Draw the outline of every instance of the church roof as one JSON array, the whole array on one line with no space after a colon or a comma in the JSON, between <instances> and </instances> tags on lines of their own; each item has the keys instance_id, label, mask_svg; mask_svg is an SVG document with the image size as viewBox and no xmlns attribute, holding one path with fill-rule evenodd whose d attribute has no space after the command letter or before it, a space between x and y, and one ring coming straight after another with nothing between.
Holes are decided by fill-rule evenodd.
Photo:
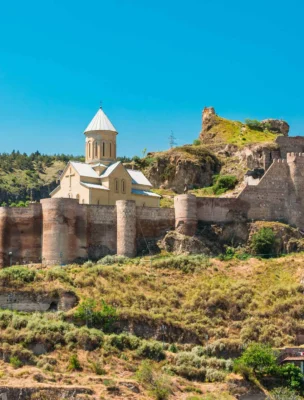
<instances>
[{"instance_id":1,"label":"church roof","mask_svg":"<svg viewBox=\"0 0 304 400\"><path fill-rule=\"evenodd\" d=\"M161 196L155 193L148 191L136 189L133 189L131 190L132 194L144 195L147 196L156 197L160 198Z\"/></svg>"},{"instance_id":2,"label":"church roof","mask_svg":"<svg viewBox=\"0 0 304 400\"><path fill-rule=\"evenodd\" d=\"M84 182L80 182L81 184L82 185L88 188L97 189L105 190L109 191L110 189L102 185L89 183Z\"/></svg>"},{"instance_id":3,"label":"church roof","mask_svg":"<svg viewBox=\"0 0 304 400\"><path fill-rule=\"evenodd\" d=\"M70 163L72 166L80 176L84 177L99 178L99 176L97 172L93 169L91 165L85 163L75 162L71 161Z\"/></svg>"},{"instance_id":4,"label":"church roof","mask_svg":"<svg viewBox=\"0 0 304 400\"><path fill-rule=\"evenodd\" d=\"M91 121L84 132L84 133L92 131L112 131L117 133L116 129L115 128L110 121L102 109L103 108L99 108L99 109L92 120Z\"/></svg>"},{"instance_id":5,"label":"church roof","mask_svg":"<svg viewBox=\"0 0 304 400\"><path fill-rule=\"evenodd\" d=\"M130 175L132 179L132 184L135 184L148 186L152 187L152 185L150 182L141 171L127 169L127 171Z\"/></svg>"},{"instance_id":6,"label":"church roof","mask_svg":"<svg viewBox=\"0 0 304 400\"><path fill-rule=\"evenodd\" d=\"M110 165L100 176L100 178L104 178L109 176L121 162L122 161L119 161L115 163Z\"/></svg>"}]
</instances>

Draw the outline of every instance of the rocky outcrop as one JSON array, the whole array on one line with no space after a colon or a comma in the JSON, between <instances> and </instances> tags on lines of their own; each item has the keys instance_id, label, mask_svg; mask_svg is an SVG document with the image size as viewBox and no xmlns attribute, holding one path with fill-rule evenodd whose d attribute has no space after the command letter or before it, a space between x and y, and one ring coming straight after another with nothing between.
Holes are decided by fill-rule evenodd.
<instances>
[{"instance_id":1,"label":"rocky outcrop","mask_svg":"<svg viewBox=\"0 0 304 400\"><path fill-rule=\"evenodd\" d=\"M128 332L136 336L146 339L152 339L169 343L179 343L184 344L188 343L193 344L201 344L203 340L199 338L198 334L190 330L174 324L170 323L155 321L143 316L133 317L125 315L127 316L121 316L118 321L116 321L113 327L113 331L118 334Z\"/></svg>"},{"instance_id":2,"label":"rocky outcrop","mask_svg":"<svg viewBox=\"0 0 304 400\"><path fill-rule=\"evenodd\" d=\"M304 235L298 230L288 225L276 222L257 221L252 223L242 222L235 222L223 224L200 224L195 236L186 236L174 231L168 232L163 239L158 242L159 248L175 254L193 254L218 255L226 252L226 246L241 247L249 253L253 253L251 246L253 235L261 229L266 227L272 229L275 235L275 242L273 252L275 254L285 254L293 252L304 251Z\"/></svg>"},{"instance_id":3,"label":"rocky outcrop","mask_svg":"<svg viewBox=\"0 0 304 400\"><path fill-rule=\"evenodd\" d=\"M58 311L67 311L75 307L78 303L78 299L75 293L70 291L62 291L58 293L27 292L25 291L4 291L6 290L0 292L0 308L14 310L24 312L35 312Z\"/></svg>"},{"instance_id":4,"label":"rocky outcrop","mask_svg":"<svg viewBox=\"0 0 304 400\"><path fill-rule=\"evenodd\" d=\"M282 120L274 119L266 119L261 121L261 124L264 129L267 129L272 132L284 135L284 136L288 136L289 131L289 127L290 128L288 123Z\"/></svg>"},{"instance_id":5,"label":"rocky outcrop","mask_svg":"<svg viewBox=\"0 0 304 400\"><path fill-rule=\"evenodd\" d=\"M60 400L64 399L69 400L77 400L90 399L94 393L91 389L74 387L70 388L50 387L18 387L0 386L0 400L22 400L45 399Z\"/></svg>"},{"instance_id":6,"label":"rocky outcrop","mask_svg":"<svg viewBox=\"0 0 304 400\"><path fill-rule=\"evenodd\" d=\"M183 146L183 147L172 149L166 152L160 153L151 153L149 158L154 158L155 160L149 167L145 169L145 174L151 182L154 187L169 188L178 193L182 193L186 185L190 189L199 187L210 186L213 180L213 175L219 173L221 167L221 163L215 155L201 146Z\"/></svg>"}]
</instances>

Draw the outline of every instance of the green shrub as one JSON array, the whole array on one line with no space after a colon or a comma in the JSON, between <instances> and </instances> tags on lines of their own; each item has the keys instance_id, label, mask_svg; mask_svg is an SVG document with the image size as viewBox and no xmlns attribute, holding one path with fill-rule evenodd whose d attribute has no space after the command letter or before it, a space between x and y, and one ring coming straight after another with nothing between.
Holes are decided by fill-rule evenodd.
<instances>
[{"instance_id":1,"label":"green shrub","mask_svg":"<svg viewBox=\"0 0 304 400\"><path fill-rule=\"evenodd\" d=\"M98 303L93 299L89 298L84 300L77 308L74 314L75 319L80 321L84 323L88 326L92 326L101 327L105 331L109 331L112 325L117 317L116 309L108 304L103 300Z\"/></svg>"},{"instance_id":2,"label":"green shrub","mask_svg":"<svg viewBox=\"0 0 304 400\"><path fill-rule=\"evenodd\" d=\"M210 367L206 368L206 378L205 378L207 382L222 382L225 380L226 376L225 372L212 368L208 368Z\"/></svg>"},{"instance_id":3,"label":"green shrub","mask_svg":"<svg viewBox=\"0 0 304 400\"><path fill-rule=\"evenodd\" d=\"M264 227L259 230L259 231L252 235L251 242L251 247L254 253L254 254L259 255L266 257L270 256L274 254L275 239L275 235L272 229Z\"/></svg>"},{"instance_id":4,"label":"green shrub","mask_svg":"<svg viewBox=\"0 0 304 400\"><path fill-rule=\"evenodd\" d=\"M219 195L226 192L227 190L231 190L234 189L237 183L237 177L233 175L220 175L215 178L215 182L213 186L213 190L215 194Z\"/></svg>"},{"instance_id":5,"label":"green shrub","mask_svg":"<svg viewBox=\"0 0 304 400\"><path fill-rule=\"evenodd\" d=\"M241 371L245 372L246 376L250 376L250 370L258 376L262 376L271 373L277 369L276 356L273 350L269 345L256 343L251 343L243 353L240 358L235 361L235 370Z\"/></svg>"},{"instance_id":6,"label":"green shrub","mask_svg":"<svg viewBox=\"0 0 304 400\"><path fill-rule=\"evenodd\" d=\"M253 119L245 119L245 123L250 129L259 130L263 130L261 122L257 120Z\"/></svg>"},{"instance_id":7,"label":"green shrub","mask_svg":"<svg viewBox=\"0 0 304 400\"><path fill-rule=\"evenodd\" d=\"M154 371L152 363L146 360L141 363L139 368L136 373L137 379L149 389L153 395L154 398L158 400L167 400L172 391L171 388L171 383L167 376L158 372Z\"/></svg>"},{"instance_id":8,"label":"green shrub","mask_svg":"<svg viewBox=\"0 0 304 400\"><path fill-rule=\"evenodd\" d=\"M10 364L16 369L21 367L23 364L20 359L16 356L11 356L9 359Z\"/></svg>"},{"instance_id":9,"label":"green shrub","mask_svg":"<svg viewBox=\"0 0 304 400\"><path fill-rule=\"evenodd\" d=\"M81 348L85 350L91 351L102 346L103 342L103 333L96 329L89 329L86 327L82 327L78 329L77 328L73 330L66 333L64 337L67 344L74 344Z\"/></svg>"},{"instance_id":10,"label":"green shrub","mask_svg":"<svg viewBox=\"0 0 304 400\"><path fill-rule=\"evenodd\" d=\"M140 347L138 348L137 352L139 356L157 361L161 361L161 360L165 359L165 352L164 352L161 344L157 342L151 341L143 341Z\"/></svg>"},{"instance_id":11,"label":"green shrub","mask_svg":"<svg viewBox=\"0 0 304 400\"><path fill-rule=\"evenodd\" d=\"M130 262L130 260L128 257L116 255L107 255L99 260L97 263L97 264L106 265L121 264L125 264Z\"/></svg>"},{"instance_id":12,"label":"green shrub","mask_svg":"<svg viewBox=\"0 0 304 400\"><path fill-rule=\"evenodd\" d=\"M202 142L198 139L194 139L196 140L193 140L193 145L196 146L200 145L201 143Z\"/></svg>"},{"instance_id":13,"label":"green shrub","mask_svg":"<svg viewBox=\"0 0 304 400\"><path fill-rule=\"evenodd\" d=\"M126 349L134 350L138 348L141 342L141 340L140 339L133 335L125 334L122 334L118 335L111 335L108 337L108 341L110 345L122 351Z\"/></svg>"},{"instance_id":14,"label":"green shrub","mask_svg":"<svg viewBox=\"0 0 304 400\"><path fill-rule=\"evenodd\" d=\"M93 372L97 375L104 375L106 374L106 370L104 368L102 363L98 361L99 362L91 362L91 368Z\"/></svg>"},{"instance_id":15,"label":"green shrub","mask_svg":"<svg viewBox=\"0 0 304 400\"><path fill-rule=\"evenodd\" d=\"M278 388L277 388L272 391L271 392L272 397L276 400L300 400L303 398L299 396L298 396L296 392L290 389L284 387L280 387ZM270 398L267 399L270 400Z\"/></svg>"},{"instance_id":16,"label":"green shrub","mask_svg":"<svg viewBox=\"0 0 304 400\"><path fill-rule=\"evenodd\" d=\"M195 380L199 381L204 382L206 377L206 369L207 368L203 367L198 368L187 365L182 365L178 366L173 366L171 369L174 373L186 379L191 380Z\"/></svg>"},{"instance_id":17,"label":"green shrub","mask_svg":"<svg viewBox=\"0 0 304 400\"><path fill-rule=\"evenodd\" d=\"M69 360L68 370L71 371L80 371L82 370L79 359L78 358L77 354L72 354Z\"/></svg>"},{"instance_id":18,"label":"green shrub","mask_svg":"<svg viewBox=\"0 0 304 400\"><path fill-rule=\"evenodd\" d=\"M83 264L84 269L85 268L90 268L94 266L94 263L92 261L89 260L87 261Z\"/></svg>"},{"instance_id":19,"label":"green shrub","mask_svg":"<svg viewBox=\"0 0 304 400\"><path fill-rule=\"evenodd\" d=\"M290 363L288 363L278 368L278 373L279 377L285 381L287 386L292 390L300 390L303 385L303 378L304 378L300 368Z\"/></svg>"},{"instance_id":20,"label":"green shrub","mask_svg":"<svg viewBox=\"0 0 304 400\"><path fill-rule=\"evenodd\" d=\"M1 280L3 285L9 285L10 281L14 281L15 282L24 284L25 283L30 283L34 281L36 277L36 271L32 270L27 267L18 266L14 266L12 267L8 267L0 270L0 282Z\"/></svg>"},{"instance_id":21,"label":"green shrub","mask_svg":"<svg viewBox=\"0 0 304 400\"><path fill-rule=\"evenodd\" d=\"M178 269L184 272L184 273L188 273L193 272L197 270L204 269L211 265L210 260L207 256L203 255L189 255L187 256L182 255L178 256L173 256L158 258L153 259L152 266L156 268L165 268Z\"/></svg>"}]
</instances>

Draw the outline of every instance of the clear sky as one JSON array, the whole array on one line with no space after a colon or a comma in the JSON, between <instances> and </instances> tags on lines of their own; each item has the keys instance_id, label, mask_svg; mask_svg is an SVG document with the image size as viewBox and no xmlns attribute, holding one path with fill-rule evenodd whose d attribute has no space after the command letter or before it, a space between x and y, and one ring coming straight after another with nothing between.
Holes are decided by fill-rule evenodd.
<instances>
[{"instance_id":1,"label":"clear sky","mask_svg":"<svg viewBox=\"0 0 304 400\"><path fill-rule=\"evenodd\" d=\"M191 143L197 137L201 127L201 111L204 106L214 106L218 114L224 117L242 120L246 118L262 119L268 117L285 119L291 124L291 135L304 134L304 99L303 60L304 26L303 22L304 4L302 0L257 0L253 1L235 0L106 0L69 0L1 1L0 14L0 152L15 150L30 152L84 154L84 130L98 109L100 100L106 113L118 131L118 154L132 156L146 148L150 151L168 149L168 137L172 129L179 144Z\"/></svg>"}]
</instances>

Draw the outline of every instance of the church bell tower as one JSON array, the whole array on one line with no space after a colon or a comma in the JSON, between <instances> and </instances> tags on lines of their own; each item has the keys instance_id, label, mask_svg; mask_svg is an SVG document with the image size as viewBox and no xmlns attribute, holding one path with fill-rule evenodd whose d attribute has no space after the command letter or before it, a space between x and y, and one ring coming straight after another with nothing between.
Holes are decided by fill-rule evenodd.
<instances>
[{"instance_id":1,"label":"church bell tower","mask_svg":"<svg viewBox=\"0 0 304 400\"><path fill-rule=\"evenodd\" d=\"M100 107L96 114L84 132L86 137L85 154L85 162L89 164L93 164L100 163L108 165L116 161L116 136L118 133L106 115L101 107Z\"/></svg>"}]
</instances>

